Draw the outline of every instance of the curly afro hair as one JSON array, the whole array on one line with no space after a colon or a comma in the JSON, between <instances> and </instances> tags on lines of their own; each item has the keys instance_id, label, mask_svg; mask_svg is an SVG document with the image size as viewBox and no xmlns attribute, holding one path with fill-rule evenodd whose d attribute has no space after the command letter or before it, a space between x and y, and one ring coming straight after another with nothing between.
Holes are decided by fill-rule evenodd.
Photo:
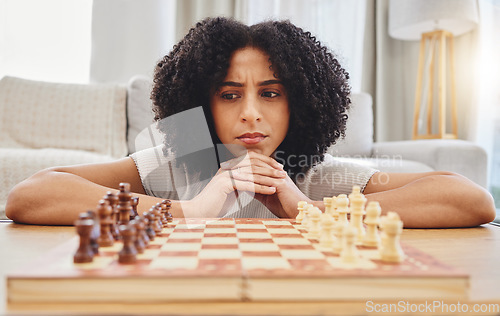
<instances>
[{"instance_id":1,"label":"curly afro hair","mask_svg":"<svg viewBox=\"0 0 500 316\"><path fill-rule=\"evenodd\" d=\"M284 140L277 150L277 160L281 160L289 174L296 175L309 169L317 163L321 162L328 147L344 134L350 100L349 75L330 51L309 33L287 21L271 21L248 26L232 19L218 17L205 19L198 23L188 33L155 67L153 91L151 95L156 121L186 110L202 106L214 144L221 143L216 134L210 109L210 96L225 78L230 64L230 58L236 50L246 47L254 47L260 49L268 55L276 77L281 80L287 92L290 111L289 129ZM175 153L175 144L169 142L169 146ZM165 135L168 144L169 135Z\"/></svg>"}]
</instances>

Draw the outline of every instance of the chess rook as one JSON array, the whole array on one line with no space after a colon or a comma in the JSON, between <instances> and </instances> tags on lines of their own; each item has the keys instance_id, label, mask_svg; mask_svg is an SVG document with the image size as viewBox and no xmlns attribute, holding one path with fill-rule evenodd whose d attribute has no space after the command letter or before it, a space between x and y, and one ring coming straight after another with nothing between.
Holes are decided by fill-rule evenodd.
<instances>
[{"instance_id":1,"label":"chess rook","mask_svg":"<svg viewBox=\"0 0 500 316\"><path fill-rule=\"evenodd\" d=\"M135 246L136 233L136 229L131 225L120 225L119 230L120 228L120 232L123 242L123 247L120 251L118 255L118 262L124 264L131 264L137 262L137 250Z\"/></svg>"},{"instance_id":2,"label":"chess rook","mask_svg":"<svg viewBox=\"0 0 500 316\"><path fill-rule=\"evenodd\" d=\"M97 212L100 219L100 235L97 241L100 247L108 247L114 245L114 238L111 231L113 224L112 213L112 209L108 202L104 200L100 200L97 208Z\"/></svg>"},{"instance_id":3,"label":"chess rook","mask_svg":"<svg viewBox=\"0 0 500 316\"><path fill-rule=\"evenodd\" d=\"M390 263L398 263L402 261L404 257L404 254L401 248L400 243L400 236L402 232L403 227L403 223L400 219L398 214L394 212L390 212L381 219L382 239L380 250L380 254L382 261Z\"/></svg>"},{"instance_id":4,"label":"chess rook","mask_svg":"<svg viewBox=\"0 0 500 316\"><path fill-rule=\"evenodd\" d=\"M93 261L94 253L91 243L91 232L95 222L91 219L79 219L75 221L75 226L78 234L80 238L79 246L73 258L75 263L88 263Z\"/></svg>"}]
</instances>

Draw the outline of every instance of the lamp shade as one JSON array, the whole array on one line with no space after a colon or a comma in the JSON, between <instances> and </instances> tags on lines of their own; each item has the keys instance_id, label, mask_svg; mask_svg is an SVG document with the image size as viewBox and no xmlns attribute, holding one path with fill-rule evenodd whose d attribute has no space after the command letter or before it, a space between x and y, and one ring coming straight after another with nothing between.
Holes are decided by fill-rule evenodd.
<instances>
[{"instance_id":1,"label":"lamp shade","mask_svg":"<svg viewBox=\"0 0 500 316\"><path fill-rule=\"evenodd\" d=\"M455 36L463 34L472 30L478 23L478 10L475 0L390 0L389 5L389 35L394 38L402 40L420 40L422 33L428 32L439 29L451 32Z\"/></svg>"}]
</instances>

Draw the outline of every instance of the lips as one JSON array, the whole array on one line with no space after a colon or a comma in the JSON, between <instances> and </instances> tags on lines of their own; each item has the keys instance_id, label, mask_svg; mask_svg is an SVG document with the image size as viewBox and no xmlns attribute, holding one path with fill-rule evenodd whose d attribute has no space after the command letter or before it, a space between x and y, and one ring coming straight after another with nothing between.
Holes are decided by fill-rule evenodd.
<instances>
[{"instance_id":1,"label":"lips","mask_svg":"<svg viewBox=\"0 0 500 316\"><path fill-rule=\"evenodd\" d=\"M267 136L261 133L257 132L253 133L246 133L241 135L237 137L237 139L246 144L255 144L259 143L264 140Z\"/></svg>"}]
</instances>

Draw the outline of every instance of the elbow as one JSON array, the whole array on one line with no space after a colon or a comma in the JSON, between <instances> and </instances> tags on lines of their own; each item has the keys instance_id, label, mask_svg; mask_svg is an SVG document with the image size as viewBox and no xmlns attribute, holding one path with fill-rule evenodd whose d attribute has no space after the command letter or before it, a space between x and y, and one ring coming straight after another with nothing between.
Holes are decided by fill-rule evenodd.
<instances>
[{"instance_id":1,"label":"elbow","mask_svg":"<svg viewBox=\"0 0 500 316\"><path fill-rule=\"evenodd\" d=\"M481 193L477 200L477 204L475 212L476 212L478 221L482 224L488 223L494 220L496 216L496 209L494 200L491 194L486 190L481 188Z\"/></svg>"},{"instance_id":2,"label":"elbow","mask_svg":"<svg viewBox=\"0 0 500 316\"><path fill-rule=\"evenodd\" d=\"M15 222L22 223L24 218L26 217L26 212L29 208L25 205L30 202L26 200L28 200L28 196L24 193L26 190L25 180L14 187L9 193L7 198L7 202L5 208L5 213L7 217Z\"/></svg>"},{"instance_id":3,"label":"elbow","mask_svg":"<svg viewBox=\"0 0 500 316\"><path fill-rule=\"evenodd\" d=\"M471 226L476 226L488 223L494 220L496 216L496 211L495 202L491 194L485 189L469 180L466 180L471 182L471 186L465 186L466 190L461 192L464 199L461 202L469 214L471 218Z\"/></svg>"},{"instance_id":4,"label":"elbow","mask_svg":"<svg viewBox=\"0 0 500 316\"><path fill-rule=\"evenodd\" d=\"M30 218L35 211L37 202L36 199L39 198L39 181L45 178L51 173L52 169L47 169L38 172L29 178L19 183L9 192L5 208L5 213L8 218L18 223L31 223Z\"/></svg>"}]
</instances>

